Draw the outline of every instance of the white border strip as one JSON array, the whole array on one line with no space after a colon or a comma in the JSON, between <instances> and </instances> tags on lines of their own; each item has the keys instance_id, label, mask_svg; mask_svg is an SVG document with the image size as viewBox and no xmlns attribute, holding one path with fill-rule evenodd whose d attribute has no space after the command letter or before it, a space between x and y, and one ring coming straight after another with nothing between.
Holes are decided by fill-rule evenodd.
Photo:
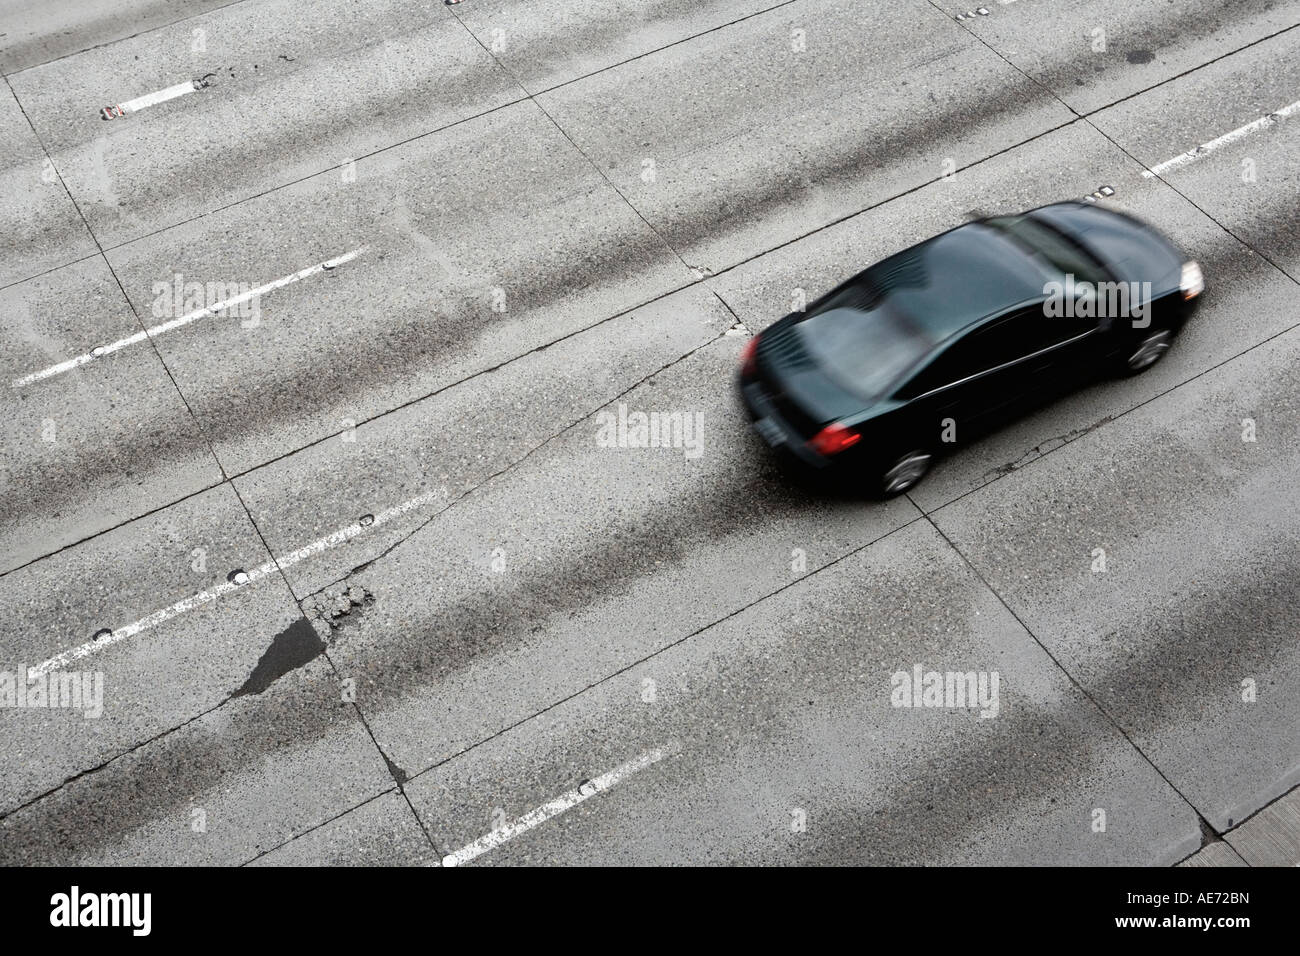
<instances>
[{"instance_id":1,"label":"white border strip","mask_svg":"<svg viewBox=\"0 0 1300 956\"><path fill-rule=\"evenodd\" d=\"M445 868L462 865L576 806L582 802L615 786L667 756L670 748L654 748L541 806L510 823L491 832L468 845L444 857L441 862Z\"/></svg>"},{"instance_id":2,"label":"white border strip","mask_svg":"<svg viewBox=\"0 0 1300 956\"><path fill-rule=\"evenodd\" d=\"M348 262L363 254L369 248L364 246L336 258L320 263L207 307L189 313L103 346L86 353L15 380L11 384L11 388L21 388L68 371L111 353L184 326L203 318Z\"/></svg>"},{"instance_id":3,"label":"white border strip","mask_svg":"<svg viewBox=\"0 0 1300 956\"><path fill-rule=\"evenodd\" d=\"M441 489L417 496L375 515L373 522L364 525L358 521L276 559L264 563L247 572L247 580L239 584L227 582L197 593L121 628L97 640L92 640L63 652L29 669L29 678L65 668L69 664L105 649L237 590L241 590L278 570L290 567L326 550L350 540L368 529L382 525L429 503L444 493Z\"/></svg>"},{"instance_id":4,"label":"white border strip","mask_svg":"<svg viewBox=\"0 0 1300 956\"><path fill-rule=\"evenodd\" d=\"M1147 179L1180 167L1201 158L1211 152L1247 136L1256 131L1273 125L1280 119L1287 117L1300 110L1300 101L1296 101L1268 115L1262 117L1180 155L1143 171L1142 176Z\"/></svg>"}]
</instances>

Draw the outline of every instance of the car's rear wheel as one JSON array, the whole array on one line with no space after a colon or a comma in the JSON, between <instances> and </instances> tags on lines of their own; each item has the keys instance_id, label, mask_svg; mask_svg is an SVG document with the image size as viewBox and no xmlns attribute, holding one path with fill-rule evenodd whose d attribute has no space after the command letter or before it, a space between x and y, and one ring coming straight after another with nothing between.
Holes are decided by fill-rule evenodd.
<instances>
[{"instance_id":1,"label":"car's rear wheel","mask_svg":"<svg viewBox=\"0 0 1300 956\"><path fill-rule=\"evenodd\" d=\"M1156 365L1171 346L1174 335L1173 330L1166 328L1153 328L1130 348L1124 362L1124 371L1128 374L1138 374Z\"/></svg>"},{"instance_id":2,"label":"car's rear wheel","mask_svg":"<svg viewBox=\"0 0 1300 956\"><path fill-rule=\"evenodd\" d=\"M879 477L879 491L886 496L892 496L904 493L917 485L929 470L933 457L927 450L917 448L898 456L885 466Z\"/></svg>"}]
</instances>

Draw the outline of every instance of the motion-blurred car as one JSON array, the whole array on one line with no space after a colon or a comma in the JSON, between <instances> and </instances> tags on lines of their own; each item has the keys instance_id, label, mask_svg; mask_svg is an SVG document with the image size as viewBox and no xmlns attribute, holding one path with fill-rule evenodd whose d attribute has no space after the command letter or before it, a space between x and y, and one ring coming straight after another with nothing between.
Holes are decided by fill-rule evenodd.
<instances>
[{"instance_id":1,"label":"motion-blurred car","mask_svg":"<svg viewBox=\"0 0 1300 956\"><path fill-rule=\"evenodd\" d=\"M1157 231L1126 214L1084 202L1062 202L1015 215L972 221L889 257L844 282L799 313L789 314L747 343L742 356L739 386L756 430L765 441L813 468L851 468L865 477L867 490L888 496L908 491L927 473L935 454L959 432L979 433L1005 409L1035 404L1061 380L1143 372L1161 359L1197 303L1204 286L1200 268Z\"/></svg>"}]
</instances>

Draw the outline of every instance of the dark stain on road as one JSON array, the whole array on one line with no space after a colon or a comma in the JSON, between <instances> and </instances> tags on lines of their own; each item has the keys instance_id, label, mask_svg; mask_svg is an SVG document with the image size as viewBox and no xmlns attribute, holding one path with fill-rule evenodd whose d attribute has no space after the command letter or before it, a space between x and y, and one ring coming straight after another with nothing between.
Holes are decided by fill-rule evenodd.
<instances>
[{"instance_id":1,"label":"dark stain on road","mask_svg":"<svg viewBox=\"0 0 1300 956\"><path fill-rule=\"evenodd\" d=\"M391 775L399 787L404 786L410 777L404 770L388 757L386 753L383 756L386 764Z\"/></svg>"},{"instance_id":2,"label":"dark stain on road","mask_svg":"<svg viewBox=\"0 0 1300 956\"><path fill-rule=\"evenodd\" d=\"M320 638L309 620L304 615L287 628L276 635L268 649L261 657L244 685L232 694L232 698L252 694L260 694L281 677L313 660L325 651L326 645Z\"/></svg>"}]
</instances>

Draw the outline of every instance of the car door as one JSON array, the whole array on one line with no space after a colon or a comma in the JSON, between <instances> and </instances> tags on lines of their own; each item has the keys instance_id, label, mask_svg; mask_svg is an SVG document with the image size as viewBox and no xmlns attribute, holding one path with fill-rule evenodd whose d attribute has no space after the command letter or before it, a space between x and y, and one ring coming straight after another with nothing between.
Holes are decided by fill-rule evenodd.
<instances>
[{"instance_id":1,"label":"car door","mask_svg":"<svg viewBox=\"0 0 1300 956\"><path fill-rule=\"evenodd\" d=\"M1050 372L1050 357L1045 353L1054 344L1062 344L1071 338L1060 325L1046 330L1041 306L1035 305L994 319L963 334L899 390L895 397L908 402L911 415L924 433L946 435L954 431L981 430L1002 411L1018 403L1035 391L1041 376Z\"/></svg>"},{"instance_id":2,"label":"car door","mask_svg":"<svg viewBox=\"0 0 1300 956\"><path fill-rule=\"evenodd\" d=\"M1090 316L1058 315L1040 305L1022 310L1009 318L1008 326L1015 341L1010 352L1022 355L1027 367L1025 378L1026 391L1051 389L1065 382L1072 382L1093 372L1105 343L1101 334L1102 320Z\"/></svg>"}]
</instances>

